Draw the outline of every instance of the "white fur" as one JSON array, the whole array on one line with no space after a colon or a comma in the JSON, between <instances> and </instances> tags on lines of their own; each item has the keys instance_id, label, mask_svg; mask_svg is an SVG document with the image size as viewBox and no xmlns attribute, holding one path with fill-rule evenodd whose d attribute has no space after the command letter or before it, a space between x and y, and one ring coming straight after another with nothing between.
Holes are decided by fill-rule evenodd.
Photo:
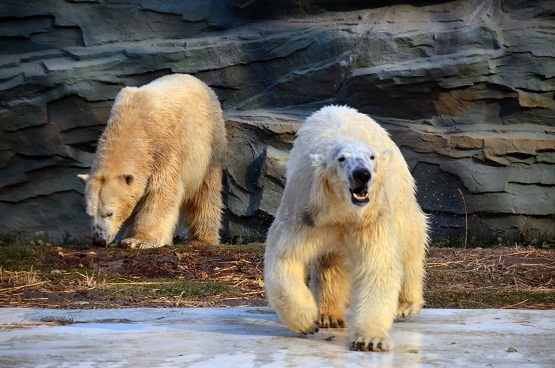
<instances>
[{"instance_id":1,"label":"white fur","mask_svg":"<svg viewBox=\"0 0 555 368\"><path fill-rule=\"evenodd\" d=\"M298 132L287 167L287 182L280 206L268 234L265 258L265 283L269 302L286 325L297 333L312 333L321 327L341 327L346 325L345 310L349 303L351 308L350 331L353 350L389 350L393 346L388 334L395 316L404 317L417 314L423 306L422 288L424 255L428 239L426 218L416 201L414 181L398 148L389 137L388 133L369 117L345 106L327 106L307 118ZM357 167L371 172L367 204L356 205L351 200L352 174ZM311 290L306 284L310 265Z\"/></svg>"},{"instance_id":2,"label":"white fur","mask_svg":"<svg viewBox=\"0 0 555 368\"><path fill-rule=\"evenodd\" d=\"M158 79L141 87L127 87L122 89L114 102L107 126L99 141L95 159L90 174L78 175L79 179L86 184L85 195L87 206L87 213L91 218L93 241L99 245L112 243L121 228L125 228L120 245L125 247L140 248L158 247L172 243L174 231L180 217L184 219L190 230L191 240L212 244L218 243L222 209L222 162L226 147L226 133L220 104L214 92L205 84L193 76L182 74L172 74Z\"/></svg>"}]
</instances>

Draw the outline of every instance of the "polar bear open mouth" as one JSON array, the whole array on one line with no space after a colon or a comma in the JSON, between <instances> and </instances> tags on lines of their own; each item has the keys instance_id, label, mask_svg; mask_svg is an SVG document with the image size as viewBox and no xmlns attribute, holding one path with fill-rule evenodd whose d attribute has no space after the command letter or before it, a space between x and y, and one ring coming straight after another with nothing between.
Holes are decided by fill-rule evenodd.
<instances>
[{"instance_id":1,"label":"polar bear open mouth","mask_svg":"<svg viewBox=\"0 0 555 368\"><path fill-rule=\"evenodd\" d=\"M356 187L358 188L350 189L351 195L351 199L352 203L359 206L363 206L369 202L369 197L368 188L366 187Z\"/></svg>"}]
</instances>

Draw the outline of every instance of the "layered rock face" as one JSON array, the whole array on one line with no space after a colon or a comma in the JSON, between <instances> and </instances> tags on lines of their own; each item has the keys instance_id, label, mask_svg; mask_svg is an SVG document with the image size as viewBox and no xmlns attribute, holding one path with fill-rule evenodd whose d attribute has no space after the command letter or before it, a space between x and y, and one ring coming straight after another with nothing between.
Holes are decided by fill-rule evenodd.
<instances>
[{"instance_id":1,"label":"layered rock face","mask_svg":"<svg viewBox=\"0 0 555 368\"><path fill-rule=\"evenodd\" d=\"M553 239L555 214L555 11L550 1L488 0L420 2L403 1L259 0L124 1L41 1L32 6L22 1L6 0L0 6L0 233L16 233L23 237L41 237L59 241L89 236L89 222L84 210L83 187L75 176L91 167L97 139L104 128L113 99L124 85L140 86L168 73L191 73L207 83L218 93L225 111L230 145L226 160L224 237L262 240L278 206L285 180L285 166L297 127L306 116L325 104L348 104L373 117L387 129L402 150L417 181L419 201L430 217L434 238L462 240L524 237L541 241Z\"/></svg>"}]
</instances>

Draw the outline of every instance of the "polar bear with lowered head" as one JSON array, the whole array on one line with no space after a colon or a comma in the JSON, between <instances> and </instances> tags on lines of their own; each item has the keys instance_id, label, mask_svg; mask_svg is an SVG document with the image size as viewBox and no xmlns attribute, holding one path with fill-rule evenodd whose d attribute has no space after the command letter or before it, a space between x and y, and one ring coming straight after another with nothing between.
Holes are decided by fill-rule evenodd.
<instances>
[{"instance_id":1,"label":"polar bear with lowered head","mask_svg":"<svg viewBox=\"0 0 555 368\"><path fill-rule=\"evenodd\" d=\"M269 230L265 254L265 285L269 302L284 323L295 332L304 334L317 332L318 327L347 327L345 308L350 307L349 327L351 338L351 349L363 351L386 351L392 349L392 342L388 335L395 317L404 317L418 314L424 304L423 295L424 258L428 240L426 217L415 199L415 184L407 165L399 150L386 131L370 118L347 106L327 106L307 118L297 133L287 166L287 179L284 193L274 221ZM309 270L311 291L306 283Z\"/></svg>"},{"instance_id":2,"label":"polar bear with lowered head","mask_svg":"<svg viewBox=\"0 0 555 368\"><path fill-rule=\"evenodd\" d=\"M182 74L174 74L159 78L144 86L123 88L117 96L112 108L107 126L100 139L90 174L77 175L86 184L85 193L87 214L91 217L93 242L97 246L106 246L113 242L121 227L126 228L119 246L135 248L147 248L164 246L172 243L173 235L180 217L185 219L191 239L205 243L218 243L222 208L222 161L227 141L221 107L215 93L205 84L193 76Z\"/></svg>"}]
</instances>

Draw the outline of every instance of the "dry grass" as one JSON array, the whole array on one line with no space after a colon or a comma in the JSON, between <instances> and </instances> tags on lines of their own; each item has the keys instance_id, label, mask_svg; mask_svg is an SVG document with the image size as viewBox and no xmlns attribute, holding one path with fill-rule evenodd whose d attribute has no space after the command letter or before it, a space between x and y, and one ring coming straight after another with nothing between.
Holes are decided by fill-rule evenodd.
<instances>
[{"instance_id":1,"label":"dry grass","mask_svg":"<svg viewBox=\"0 0 555 368\"><path fill-rule=\"evenodd\" d=\"M88 271L83 272L76 271L77 274L83 278L83 285L88 288L91 289L99 287L106 287L108 283L107 284L106 278L101 276L100 272L96 272L96 276L94 271L95 270L91 271L90 276Z\"/></svg>"},{"instance_id":2,"label":"dry grass","mask_svg":"<svg viewBox=\"0 0 555 368\"><path fill-rule=\"evenodd\" d=\"M0 254L0 306L11 307L86 308L177 307L238 306L266 305L263 277L263 244L207 246L177 246L148 250L135 250L112 248L96 248L72 246L54 247L21 244L2 246ZM431 248L427 256L425 292L428 308L555 308L555 250L520 247L486 249L472 248L461 249Z\"/></svg>"},{"instance_id":3,"label":"dry grass","mask_svg":"<svg viewBox=\"0 0 555 368\"><path fill-rule=\"evenodd\" d=\"M540 309L555 308L555 252L551 250L545 250L534 248L513 247L509 248L451 250L441 249L431 249L428 256L427 268L428 280L426 284L426 292L428 304L436 307L453 308L533 308Z\"/></svg>"},{"instance_id":4,"label":"dry grass","mask_svg":"<svg viewBox=\"0 0 555 368\"><path fill-rule=\"evenodd\" d=\"M446 290L494 290L534 289L544 291L555 291L555 260L553 251L530 248L514 247L516 248L492 249L457 250L444 251L430 250L426 267L428 274L432 278Z\"/></svg>"},{"instance_id":5,"label":"dry grass","mask_svg":"<svg viewBox=\"0 0 555 368\"><path fill-rule=\"evenodd\" d=\"M47 282L42 280L37 272L32 269L32 266L30 271L9 271L0 266L0 285L12 285L6 287L0 288L0 294L5 294L13 292L19 290L31 287L36 287Z\"/></svg>"}]
</instances>

